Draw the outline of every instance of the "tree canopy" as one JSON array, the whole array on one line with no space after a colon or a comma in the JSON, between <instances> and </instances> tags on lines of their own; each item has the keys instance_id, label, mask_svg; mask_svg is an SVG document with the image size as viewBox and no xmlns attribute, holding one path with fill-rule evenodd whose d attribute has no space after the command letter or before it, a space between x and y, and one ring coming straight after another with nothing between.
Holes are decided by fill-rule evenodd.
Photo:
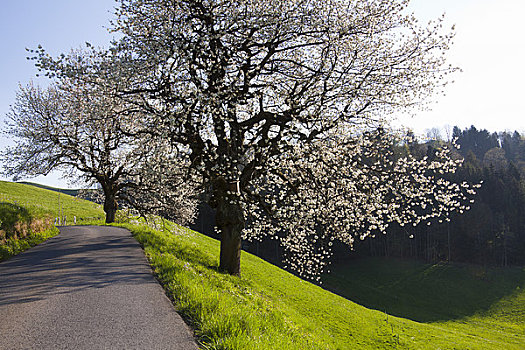
<instances>
[{"instance_id":1,"label":"tree canopy","mask_svg":"<svg viewBox=\"0 0 525 350\"><path fill-rule=\"evenodd\" d=\"M429 157L419 159L410 155L394 155L392 145L403 143L388 126L389 116L394 112L420 105L444 87L453 68L446 65L445 54L453 36L443 30L440 19L423 27L406 11L407 1L306 0L292 1L268 0L119 0L113 27L121 36L106 53L92 49L92 56L106 58L80 71L68 57L52 58L42 50L37 52L38 66L50 76L71 77L103 85L108 73L117 81L112 96L140 111L130 135L168 144L184 161L178 162L195 191L204 193L206 199L216 210L216 226L221 235L220 268L232 274L240 274L241 237L251 239L266 235L278 237L291 256L290 267L306 277L320 274L330 255L330 243L335 239L351 245L356 237L363 238L381 232L392 221L414 225L460 206L473 191L468 184L450 182L440 175L454 172L462 161L450 159L448 149L437 150ZM163 167L159 173L173 173L169 167Z\"/></svg>"},{"instance_id":2,"label":"tree canopy","mask_svg":"<svg viewBox=\"0 0 525 350\"><path fill-rule=\"evenodd\" d=\"M2 154L5 174L17 178L25 176L45 175L56 169L67 171L71 179L80 179L89 185L98 184L102 190L107 223L114 222L119 202L128 204L143 212L163 212L183 224L194 218L195 202L181 178L174 179L173 172L168 176L160 176L160 168L168 165L172 169L178 169L173 164L174 153L169 146L144 135L140 138L132 136L135 120L140 119L140 111L115 96L109 80L104 80L105 84L93 84L74 75L63 75L45 89L31 84L20 87L3 131L16 142L15 146L6 148ZM77 50L68 56L69 64L80 69L93 65L85 53ZM164 203L169 199L169 207Z\"/></svg>"}]
</instances>

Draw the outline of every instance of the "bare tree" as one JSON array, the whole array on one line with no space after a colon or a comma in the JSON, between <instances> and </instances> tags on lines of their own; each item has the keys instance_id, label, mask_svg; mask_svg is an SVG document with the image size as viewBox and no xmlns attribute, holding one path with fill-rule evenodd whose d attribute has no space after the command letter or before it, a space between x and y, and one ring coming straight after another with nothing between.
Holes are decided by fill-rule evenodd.
<instances>
[{"instance_id":1,"label":"bare tree","mask_svg":"<svg viewBox=\"0 0 525 350\"><path fill-rule=\"evenodd\" d=\"M453 141L453 129L451 125L447 124L443 126L444 134L445 132L446 141L450 143Z\"/></svg>"},{"instance_id":2,"label":"bare tree","mask_svg":"<svg viewBox=\"0 0 525 350\"><path fill-rule=\"evenodd\" d=\"M440 128L434 127L433 128L427 129L427 137L432 140L437 141L442 141L442 137Z\"/></svg>"}]
</instances>

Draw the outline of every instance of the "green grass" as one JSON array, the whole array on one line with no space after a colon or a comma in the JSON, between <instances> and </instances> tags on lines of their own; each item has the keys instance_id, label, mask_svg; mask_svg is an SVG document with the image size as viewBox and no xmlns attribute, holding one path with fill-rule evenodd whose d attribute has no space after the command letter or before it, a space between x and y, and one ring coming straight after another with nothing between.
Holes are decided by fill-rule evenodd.
<instances>
[{"instance_id":1,"label":"green grass","mask_svg":"<svg viewBox=\"0 0 525 350\"><path fill-rule=\"evenodd\" d=\"M525 271L521 269L483 269L466 266L446 265L428 265L410 262L375 259L358 260L348 265L334 267L334 273L324 278L325 285L337 291L338 295L302 280L248 253L242 252L242 277L238 278L218 272L219 242L196 232L167 223L173 233L160 232L145 226L125 224L143 246L150 262L176 307L191 325L204 349L525 349ZM59 208L58 193L20 184L0 182L0 214L5 222L56 216ZM65 216L81 218L104 217L100 206L60 194L60 207ZM21 240L8 239L0 248L0 258L11 256L56 234L56 227L38 234L32 232Z\"/></svg>"},{"instance_id":2,"label":"green grass","mask_svg":"<svg viewBox=\"0 0 525 350\"><path fill-rule=\"evenodd\" d=\"M525 287L525 268L484 268L480 266L441 263L437 264L427 264L415 261L380 258L360 258L349 262L331 267L332 273L323 276L324 286L333 291L366 307L388 312L390 314L422 322L438 322L462 319L477 314L489 315L497 302L512 295ZM525 318L516 321L525 323Z\"/></svg>"},{"instance_id":3,"label":"green grass","mask_svg":"<svg viewBox=\"0 0 525 350\"><path fill-rule=\"evenodd\" d=\"M101 222L104 217L104 213L99 205L58 192L40 188L31 185L0 181L0 261L4 260L44 241L58 234L58 229L53 226L56 216L67 217L66 223L73 224L75 215L77 224Z\"/></svg>"},{"instance_id":4,"label":"green grass","mask_svg":"<svg viewBox=\"0 0 525 350\"><path fill-rule=\"evenodd\" d=\"M84 221L95 220L101 220L105 217L101 206L97 204L51 190L40 188L30 185L10 182L0 181L0 202L11 203L25 208L32 217L47 217L54 218L59 216L63 217L66 216L70 225L75 215L77 218L77 223Z\"/></svg>"},{"instance_id":5,"label":"green grass","mask_svg":"<svg viewBox=\"0 0 525 350\"><path fill-rule=\"evenodd\" d=\"M48 229L41 232L31 233L26 237L20 239L16 239L12 238L6 240L5 244L0 244L0 261L5 260L41 243L59 234L59 230L53 226Z\"/></svg>"},{"instance_id":6,"label":"green grass","mask_svg":"<svg viewBox=\"0 0 525 350\"><path fill-rule=\"evenodd\" d=\"M437 321L419 322L389 315L383 312L367 308L298 278L248 253L242 252L242 278L237 278L218 272L217 260L220 245L217 241L187 229L173 229L173 234L156 231L146 227L126 225L142 245L154 270L178 309L194 328L203 348L210 349L525 349L524 295L521 277L524 271L511 269L510 276L498 276L494 271L494 283L508 284L501 293L492 291L485 295L485 289L478 289L473 305L487 297L487 302L476 307L471 305L462 307L460 302L444 307L449 310L440 311L437 304L448 298L436 297L456 284L465 274L464 270L448 271L438 266L438 271L426 271L427 279L435 279L437 284L450 279L450 285L432 293L427 290L419 291L417 282L407 284L405 289L414 289L410 299L399 303L400 313L411 309L405 305L415 302L412 312L422 307L429 310L421 312L421 317L441 319ZM363 301L368 293L382 295L373 297L388 301L407 297L411 293L389 295L388 290L372 286L360 294ZM393 283L404 284L399 275L389 275L391 271L385 267L384 274ZM374 281L378 275L368 277ZM431 316L438 310L438 316Z\"/></svg>"}]
</instances>

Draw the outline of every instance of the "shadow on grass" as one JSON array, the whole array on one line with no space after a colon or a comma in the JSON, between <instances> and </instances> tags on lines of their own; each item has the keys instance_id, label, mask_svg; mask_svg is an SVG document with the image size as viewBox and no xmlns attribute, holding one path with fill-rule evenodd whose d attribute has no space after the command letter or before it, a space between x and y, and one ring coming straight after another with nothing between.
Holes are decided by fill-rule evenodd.
<instances>
[{"instance_id":1,"label":"shadow on grass","mask_svg":"<svg viewBox=\"0 0 525 350\"><path fill-rule=\"evenodd\" d=\"M500 312L498 302L505 298L520 293L525 287L525 268L484 268L479 266L448 264L443 263L432 265L418 262L379 258L361 258L347 263L333 266L331 274L323 276L323 287L363 306L419 322L431 322L455 320L475 315L489 316L495 312Z\"/></svg>"},{"instance_id":2,"label":"shadow on grass","mask_svg":"<svg viewBox=\"0 0 525 350\"><path fill-rule=\"evenodd\" d=\"M0 240L7 238L17 237L21 235L24 236L27 232L32 220L32 217L27 209L12 203L4 202L0 202Z\"/></svg>"}]
</instances>

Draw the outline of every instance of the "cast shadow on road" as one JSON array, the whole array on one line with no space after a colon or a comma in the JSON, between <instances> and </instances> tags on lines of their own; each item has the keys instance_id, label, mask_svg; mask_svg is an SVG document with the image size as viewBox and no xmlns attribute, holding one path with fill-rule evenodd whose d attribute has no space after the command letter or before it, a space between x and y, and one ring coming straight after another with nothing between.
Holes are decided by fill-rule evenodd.
<instances>
[{"instance_id":1,"label":"cast shadow on road","mask_svg":"<svg viewBox=\"0 0 525 350\"><path fill-rule=\"evenodd\" d=\"M50 240L42 245L4 262L0 263L0 304L8 304L23 303L41 300L52 294L59 294L70 293L88 288L103 288L107 286L154 283L149 269L139 268L148 265L141 250L131 237L110 237L98 239L96 243L79 243L78 239L58 236L57 239Z\"/></svg>"}]
</instances>

